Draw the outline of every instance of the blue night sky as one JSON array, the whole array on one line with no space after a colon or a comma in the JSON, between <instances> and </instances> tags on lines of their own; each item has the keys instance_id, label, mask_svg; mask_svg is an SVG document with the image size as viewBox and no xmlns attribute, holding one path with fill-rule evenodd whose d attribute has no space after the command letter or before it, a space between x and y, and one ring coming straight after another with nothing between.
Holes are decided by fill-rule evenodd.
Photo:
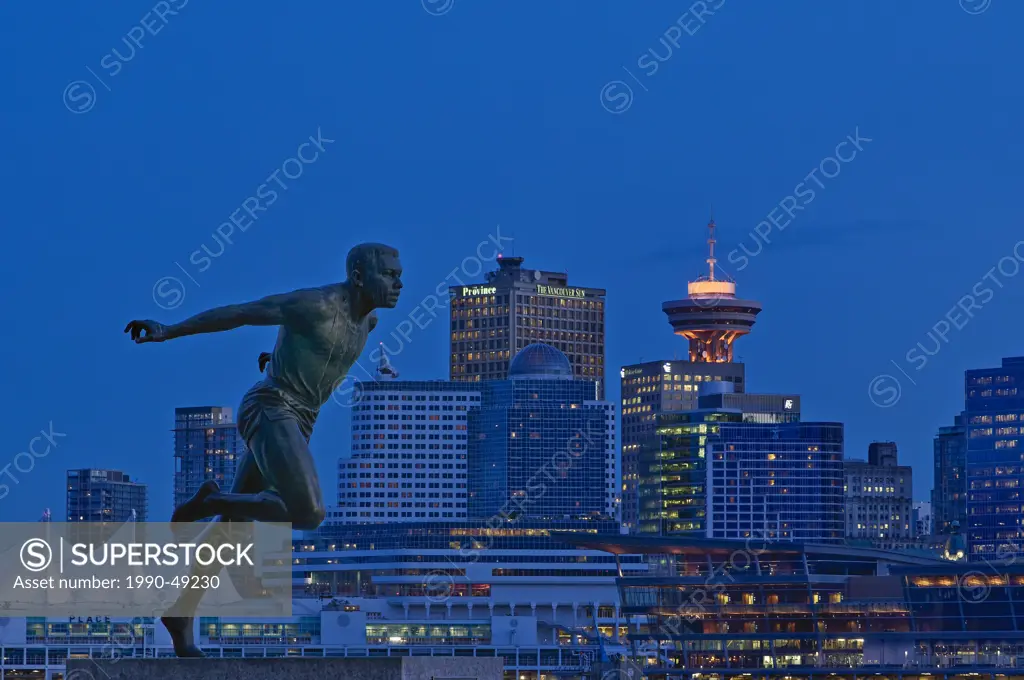
<instances>
[{"instance_id":1,"label":"blue night sky","mask_svg":"<svg viewBox=\"0 0 1024 680\"><path fill-rule=\"evenodd\" d=\"M3 221L9 244L2 277L5 323L3 412L0 519L35 520L46 506L63 520L65 469L86 466L120 468L150 485L150 519L166 519L171 509L173 408L186 405L236 405L257 376L257 355L271 348L277 331L265 327L136 347L121 332L133 317L173 322L215 306L342 279L346 250L360 241L386 241L401 249L407 284L398 310L382 312L376 335L397 347L392 331L499 228L528 266L568 271L570 283L608 289L608 396L617 400L620 365L685 353L660 310L662 301L684 296L687 280L703 272L709 205L719 226L719 256L744 296L765 306L752 333L737 344L751 391L801 393L805 419L845 422L848 457L864 457L872 440L895 440L916 471L915 494L923 500L931 487L932 438L963 406L963 371L1024 353L1022 340L1021 215L1024 3L1013 0L706 1L716 12L696 19L689 2L569 0L507 3L479 0L310 3L127 0L109 3L4 3L0 12L9 81L4 88ZM405 379L447 377L447 319L425 317L393 360ZM329 402L312 441L328 502L335 502L335 461L349 449L348 410ZM43 459L16 457L51 422L57 444ZM253 222L243 208L263 184L278 193ZM239 225L224 246L212 234L234 213ZM328 142L302 148L309 165L287 160L318 131ZM205 246L218 258L191 257Z\"/></svg>"}]
</instances>

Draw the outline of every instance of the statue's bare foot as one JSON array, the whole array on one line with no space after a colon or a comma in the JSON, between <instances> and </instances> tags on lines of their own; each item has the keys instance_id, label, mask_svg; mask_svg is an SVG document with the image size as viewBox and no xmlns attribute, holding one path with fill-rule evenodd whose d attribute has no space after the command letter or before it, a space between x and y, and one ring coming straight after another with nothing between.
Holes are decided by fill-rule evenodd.
<instances>
[{"instance_id":1,"label":"statue's bare foot","mask_svg":"<svg viewBox=\"0 0 1024 680\"><path fill-rule=\"evenodd\" d=\"M177 617L162 617L161 621L169 633L172 640L175 654L179 658L192 658L205 657L202 651L195 645L193 631L193 618Z\"/></svg>"},{"instance_id":2,"label":"statue's bare foot","mask_svg":"<svg viewBox=\"0 0 1024 680\"><path fill-rule=\"evenodd\" d=\"M210 512L205 505L206 498L212 494L219 492L219 487L214 480L206 480L193 497L181 505L172 513L171 523L186 523L199 521L213 516L217 513Z\"/></svg>"}]
</instances>

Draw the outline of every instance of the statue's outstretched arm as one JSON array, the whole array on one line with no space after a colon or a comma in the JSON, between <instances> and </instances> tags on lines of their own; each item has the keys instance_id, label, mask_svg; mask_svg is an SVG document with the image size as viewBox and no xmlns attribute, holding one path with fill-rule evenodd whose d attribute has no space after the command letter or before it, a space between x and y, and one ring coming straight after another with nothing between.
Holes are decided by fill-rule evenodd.
<instances>
[{"instance_id":1,"label":"statue's outstretched arm","mask_svg":"<svg viewBox=\"0 0 1024 680\"><path fill-rule=\"evenodd\" d=\"M264 326L285 325L292 321L300 323L313 318L323 309L323 295L319 289L307 289L284 294L269 296L255 302L219 307L196 315L177 324L166 326L153 321L131 321L124 332L131 332L132 339L137 342L158 342L196 334L221 332L245 326Z\"/></svg>"}]
</instances>

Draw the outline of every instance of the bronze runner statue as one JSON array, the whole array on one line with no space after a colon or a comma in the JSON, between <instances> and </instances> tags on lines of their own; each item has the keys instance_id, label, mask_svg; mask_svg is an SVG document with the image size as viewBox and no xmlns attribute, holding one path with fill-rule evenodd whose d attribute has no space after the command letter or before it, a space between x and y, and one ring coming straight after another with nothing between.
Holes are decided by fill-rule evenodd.
<instances>
[{"instance_id":1,"label":"bronze runner statue","mask_svg":"<svg viewBox=\"0 0 1024 680\"><path fill-rule=\"evenodd\" d=\"M132 321L124 329L136 343L161 342L190 335L226 331L245 326L280 326L266 376L244 395L238 415L238 428L249 449L238 463L232 491L223 493L213 480L205 481L193 497L174 510L171 522L193 522L217 516L220 521L256 521L290 523L295 529L315 530L324 520L325 509L317 471L308 444L319 410L340 384L364 348L370 331L377 323L375 308L395 308L400 294L402 269L397 249L382 244L361 244L350 250L346 260L347 278L346 282L270 296L254 302L215 308L168 327L152 320ZM202 589L184 590L171 610L176 614L161 619L170 634L178 657L204 657L196 646L193 633L193 616L204 593ZM261 372L267 363L261 354Z\"/></svg>"}]
</instances>

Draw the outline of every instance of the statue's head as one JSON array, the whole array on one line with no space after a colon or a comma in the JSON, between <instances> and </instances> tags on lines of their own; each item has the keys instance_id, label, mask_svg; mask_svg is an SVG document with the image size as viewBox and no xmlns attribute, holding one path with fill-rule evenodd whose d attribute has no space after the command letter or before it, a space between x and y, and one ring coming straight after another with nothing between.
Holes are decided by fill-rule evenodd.
<instances>
[{"instance_id":1,"label":"statue's head","mask_svg":"<svg viewBox=\"0 0 1024 680\"><path fill-rule=\"evenodd\" d=\"M397 249L385 245L373 243L364 243L356 246L349 251L346 261L347 276L352 285L361 290L374 308L395 308L403 285L401 281L402 268Z\"/></svg>"}]
</instances>

